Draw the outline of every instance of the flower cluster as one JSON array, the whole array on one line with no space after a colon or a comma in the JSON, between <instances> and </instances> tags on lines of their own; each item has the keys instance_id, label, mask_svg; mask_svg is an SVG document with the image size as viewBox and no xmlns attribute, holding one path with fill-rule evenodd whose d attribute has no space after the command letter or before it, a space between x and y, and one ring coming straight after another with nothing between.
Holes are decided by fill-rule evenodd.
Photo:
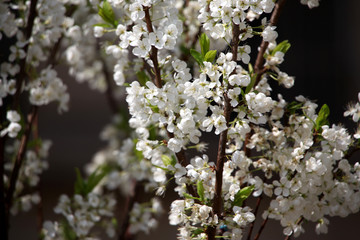
<instances>
[{"instance_id":1,"label":"flower cluster","mask_svg":"<svg viewBox=\"0 0 360 240\"><path fill-rule=\"evenodd\" d=\"M116 203L112 196L100 196L94 193L90 193L85 197L75 194L72 200L67 195L63 195L60 197L58 205L54 209L56 213L64 216L67 221L66 223L69 224L70 230L63 226L64 231L68 231L67 234L70 232L74 233L77 238L82 239L88 239L90 230L99 222L103 222L107 229L107 234L112 238L115 234L115 226L110 222L114 214L114 207ZM64 233L57 222L46 221L44 224L43 234L45 235L45 239L62 239Z\"/></svg>"}]
</instances>

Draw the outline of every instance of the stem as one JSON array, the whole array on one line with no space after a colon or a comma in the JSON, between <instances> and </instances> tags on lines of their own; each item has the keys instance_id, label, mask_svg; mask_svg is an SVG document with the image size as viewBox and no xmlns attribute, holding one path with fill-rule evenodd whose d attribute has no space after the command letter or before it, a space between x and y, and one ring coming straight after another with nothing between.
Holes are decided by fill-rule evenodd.
<instances>
[{"instance_id":1,"label":"stem","mask_svg":"<svg viewBox=\"0 0 360 240\"><path fill-rule=\"evenodd\" d=\"M224 163L226 159L226 152L225 154L227 140L227 136L228 130L226 129L220 133L220 135L218 147L218 151L216 163L216 173L215 192L213 204L212 206L214 214L219 215L220 217L223 205L222 200L222 191L223 175L223 171ZM239 25L232 23L232 33L233 35L231 45L232 52L233 56L232 55L232 60L236 62L237 60L237 56L238 44L240 32ZM229 98L227 96L226 92L224 92L224 115L228 126L230 121L230 117L232 109ZM210 226L206 231L209 240L214 240L216 233L216 226ZM232 74L235 74L235 69L234 71Z\"/></svg>"},{"instance_id":2,"label":"stem","mask_svg":"<svg viewBox=\"0 0 360 240\"><path fill-rule=\"evenodd\" d=\"M17 76L16 80L16 92L14 98L13 109L17 109L19 105L21 89L23 84L26 73L26 67L25 69L26 61L26 57L22 59L21 59L19 64L20 66L20 71ZM39 0L31 0L28 19L27 20L27 26L24 32L25 32L25 38L27 42L30 38L32 34L33 24L34 26L34 20L37 14L36 9L37 1ZM26 54L27 54L29 43L27 43L24 47L23 49L25 53Z\"/></svg>"},{"instance_id":3,"label":"stem","mask_svg":"<svg viewBox=\"0 0 360 240\"><path fill-rule=\"evenodd\" d=\"M150 58L152 61L154 66L155 78L155 85L159 88L163 87L162 86L162 82L161 77L160 70L157 57L158 49L154 46L152 46L151 49ZM149 11L150 7L145 7L144 9L145 13L145 17L147 28L147 29L149 33L154 32L153 29Z\"/></svg>"},{"instance_id":4,"label":"stem","mask_svg":"<svg viewBox=\"0 0 360 240\"><path fill-rule=\"evenodd\" d=\"M11 174L9 186L6 197L7 211L8 219L9 217L9 213L11 208L15 190L16 186L17 179L21 168L26 151L27 145L32 127L34 123L34 121L38 113L38 107L33 105L32 110L32 111L29 117L29 121L27 125L24 133L22 136L20 145L15 161L12 173Z\"/></svg>"},{"instance_id":5,"label":"stem","mask_svg":"<svg viewBox=\"0 0 360 240\"><path fill-rule=\"evenodd\" d=\"M254 213L255 217L256 217L257 214L262 200L262 195L260 195L258 199L257 200L257 201ZM250 228L248 234L247 240L250 240L251 238L252 232L255 224L254 223L253 221L250 226Z\"/></svg>"},{"instance_id":6,"label":"stem","mask_svg":"<svg viewBox=\"0 0 360 240\"><path fill-rule=\"evenodd\" d=\"M139 184L135 181L134 183L133 192L130 196L127 197L126 204L126 210L124 214L124 220L122 224L120 233L118 239L121 240L130 240L134 237L129 233L130 219L130 213L134 205L134 204L137 200L141 185Z\"/></svg>"},{"instance_id":7,"label":"stem","mask_svg":"<svg viewBox=\"0 0 360 240\"><path fill-rule=\"evenodd\" d=\"M261 234L264 229L267 222L268 222L268 218L266 218L263 222L257 234L254 239L254 240L258 240Z\"/></svg>"},{"instance_id":8,"label":"stem","mask_svg":"<svg viewBox=\"0 0 360 240\"><path fill-rule=\"evenodd\" d=\"M264 63L264 54L269 44L270 43L263 40L260 46L260 49L257 56L254 68L257 75L256 77L255 86L258 84L261 79L262 75L265 73L266 69L263 67ZM271 16L270 21L270 26L275 26L277 23L281 12L286 2L286 0L278 0L275 6L275 8Z\"/></svg>"}]
</instances>

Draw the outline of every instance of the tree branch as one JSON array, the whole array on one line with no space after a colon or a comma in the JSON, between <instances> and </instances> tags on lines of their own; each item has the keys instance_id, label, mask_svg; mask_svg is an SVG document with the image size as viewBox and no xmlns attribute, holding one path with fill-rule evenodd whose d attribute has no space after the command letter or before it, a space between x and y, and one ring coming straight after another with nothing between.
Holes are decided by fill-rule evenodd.
<instances>
[{"instance_id":1,"label":"tree branch","mask_svg":"<svg viewBox=\"0 0 360 240\"><path fill-rule=\"evenodd\" d=\"M13 109L17 109L19 105L21 90L25 78L26 72L26 67L25 69L26 63L26 57L22 58L24 59L21 59L19 64L20 66L20 71L17 76L16 79L16 90L14 98ZM37 14L36 9L37 1L39 0L31 0L30 4L29 15L27 21L27 25L25 31L25 40L27 41L29 40L31 36L35 18ZM29 45L29 43L26 43L23 49L25 53L26 54L27 54Z\"/></svg>"},{"instance_id":2,"label":"tree branch","mask_svg":"<svg viewBox=\"0 0 360 240\"><path fill-rule=\"evenodd\" d=\"M15 190L16 188L16 184L18 177L23 161L26 151L27 145L33 124L36 117L38 113L38 107L33 105L32 110L32 111L29 117L29 121L27 125L24 133L22 136L20 145L15 161L13 169L11 174L9 186L6 197L6 208L8 217L9 219L9 213L11 208Z\"/></svg>"},{"instance_id":3,"label":"tree branch","mask_svg":"<svg viewBox=\"0 0 360 240\"><path fill-rule=\"evenodd\" d=\"M261 79L262 75L264 74L266 69L265 70L263 66L264 64L264 54L269 44L270 43L263 40L260 46L260 49L257 56L254 68L257 75L254 87L258 84ZM270 21L270 26L275 26L277 23L281 12L286 2L286 0L278 0L275 6L275 8L271 16Z\"/></svg>"},{"instance_id":4,"label":"tree branch","mask_svg":"<svg viewBox=\"0 0 360 240\"><path fill-rule=\"evenodd\" d=\"M263 221L262 225L261 225L259 230L257 234L254 239L254 240L258 240L261 234L264 229L267 222L268 222L268 218L267 218Z\"/></svg>"},{"instance_id":5,"label":"tree branch","mask_svg":"<svg viewBox=\"0 0 360 240\"><path fill-rule=\"evenodd\" d=\"M218 151L216 163L216 173L215 192L214 199L212 207L215 215L220 216L223 207L222 196L223 170L224 164L226 157L226 153L225 153L227 141L228 131L227 129L220 133L220 136L218 146ZM239 40L240 30L239 26L233 22L232 25L232 38L231 47L233 56L232 57L232 61L237 61L238 44ZM226 120L227 126L230 121L230 116L232 111L232 107L230 103L230 99L227 97L227 93L224 91L224 115ZM216 226L212 226L207 228L206 232L209 240L214 240L216 233ZM234 71L232 74L235 74L235 69Z\"/></svg>"}]
</instances>

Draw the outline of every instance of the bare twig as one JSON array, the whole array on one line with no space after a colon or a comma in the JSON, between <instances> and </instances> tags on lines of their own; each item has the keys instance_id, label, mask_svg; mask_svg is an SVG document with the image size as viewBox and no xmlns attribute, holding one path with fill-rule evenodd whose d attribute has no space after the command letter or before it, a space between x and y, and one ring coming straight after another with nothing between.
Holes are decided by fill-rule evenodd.
<instances>
[{"instance_id":1,"label":"bare twig","mask_svg":"<svg viewBox=\"0 0 360 240\"><path fill-rule=\"evenodd\" d=\"M130 213L133 207L139 196L140 189L142 186L135 181L133 183L133 191L131 195L127 197L126 202L126 210L123 216L123 220L124 219L120 229L120 233L118 239L121 240L129 240L133 239L133 237L130 233L129 231L130 223Z\"/></svg>"},{"instance_id":2,"label":"bare twig","mask_svg":"<svg viewBox=\"0 0 360 240\"><path fill-rule=\"evenodd\" d=\"M29 120L24 133L22 136L20 145L15 161L13 169L11 174L9 186L6 197L6 205L7 215L8 215L11 208L15 190L16 184L18 177L23 161L26 151L27 145L31 131L35 119L38 113L38 108L37 106L33 106L29 118Z\"/></svg>"},{"instance_id":3,"label":"bare twig","mask_svg":"<svg viewBox=\"0 0 360 240\"><path fill-rule=\"evenodd\" d=\"M261 194L257 200L256 206L254 212L254 213L255 218L257 214L262 200L262 196ZM251 238L252 232L255 225L255 224L253 221L250 226L247 238L247 240L250 240Z\"/></svg>"},{"instance_id":4,"label":"bare twig","mask_svg":"<svg viewBox=\"0 0 360 240\"><path fill-rule=\"evenodd\" d=\"M266 223L268 222L268 218L266 218L261 225L259 230L257 234L254 239L254 240L258 240L265 227Z\"/></svg>"}]
</instances>

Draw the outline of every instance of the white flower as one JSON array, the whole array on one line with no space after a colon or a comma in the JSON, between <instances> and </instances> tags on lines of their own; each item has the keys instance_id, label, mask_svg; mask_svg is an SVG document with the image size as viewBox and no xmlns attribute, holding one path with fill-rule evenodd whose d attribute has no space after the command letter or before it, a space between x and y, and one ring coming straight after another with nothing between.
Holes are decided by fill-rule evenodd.
<instances>
[{"instance_id":1,"label":"white flower","mask_svg":"<svg viewBox=\"0 0 360 240\"><path fill-rule=\"evenodd\" d=\"M274 26L267 26L262 33L263 39L265 41L270 42L275 41L278 35L276 31L275 32L276 27Z\"/></svg>"},{"instance_id":2,"label":"white flower","mask_svg":"<svg viewBox=\"0 0 360 240\"><path fill-rule=\"evenodd\" d=\"M175 138L171 138L171 140L170 138L167 144L167 147L171 150L176 153L181 151L182 147L182 143L181 140Z\"/></svg>"}]
</instances>

